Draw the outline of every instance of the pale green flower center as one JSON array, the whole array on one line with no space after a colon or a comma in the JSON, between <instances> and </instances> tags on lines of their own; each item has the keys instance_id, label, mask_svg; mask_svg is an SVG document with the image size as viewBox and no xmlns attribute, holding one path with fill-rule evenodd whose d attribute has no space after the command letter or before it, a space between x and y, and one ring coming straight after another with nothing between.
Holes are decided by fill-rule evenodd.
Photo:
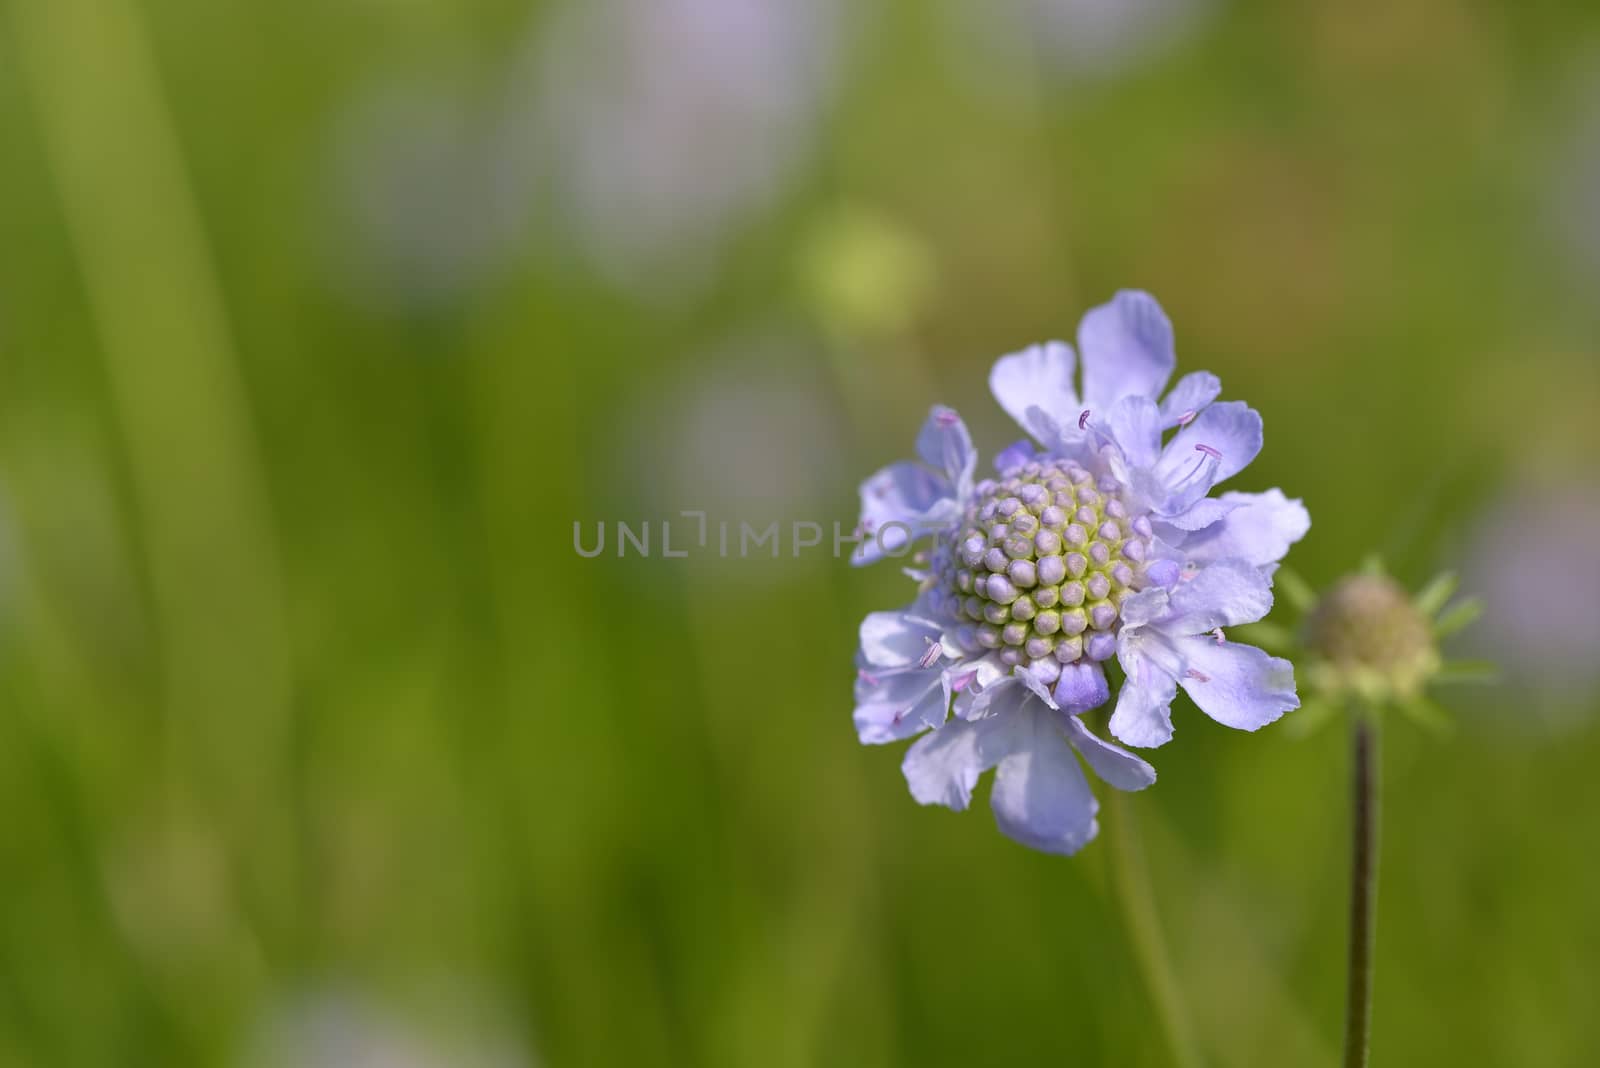
<instances>
[{"instance_id":1,"label":"pale green flower center","mask_svg":"<svg viewBox=\"0 0 1600 1068\"><path fill-rule=\"evenodd\" d=\"M1048 660L1067 665L1085 657L1100 661L1112 655L1122 601L1142 581L1150 547L1148 522L1132 518L1116 482L1100 480L1070 461L1027 465L1001 480L982 482L964 518L941 543L935 559L935 582L947 614L968 622L961 630L963 644L977 646L971 651L998 650L1003 661L1016 665Z\"/></svg>"}]
</instances>

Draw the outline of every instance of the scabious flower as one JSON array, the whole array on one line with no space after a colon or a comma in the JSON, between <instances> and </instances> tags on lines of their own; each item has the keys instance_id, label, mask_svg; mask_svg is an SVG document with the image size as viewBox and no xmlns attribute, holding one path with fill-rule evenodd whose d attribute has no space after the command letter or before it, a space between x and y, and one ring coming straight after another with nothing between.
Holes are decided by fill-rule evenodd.
<instances>
[{"instance_id":1,"label":"scabious flower","mask_svg":"<svg viewBox=\"0 0 1600 1068\"><path fill-rule=\"evenodd\" d=\"M995 461L999 478L975 480L977 453L957 413L936 406L917 439L920 462L893 463L863 483L860 562L906 554L917 540L932 539L911 574L921 582L919 596L905 610L870 614L862 626L854 719L863 743L886 743L928 732L909 749L902 768L916 800L964 810L982 772L997 769L991 804L1002 832L1040 850L1072 854L1095 836L1097 807L1074 751L1110 786L1138 790L1156 779L1150 764L1089 730L1080 717L1112 698L1103 664L1115 655L1126 676L1108 727L1129 746L1158 746L1172 737L1170 706L1180 685L1211 718L1252 731L1298 706L1291 664L1229 639L1223 628L1259 620L1272 605L1271 577L1278 561L1310 526L1304 506L1276 491L1208 496L1213 486L1243 469L1262 447L1261 417L1240 402L1216 402L1221 383L1207 372L1187 375L1162 397L1175 364L1172 330L1158 304L1145 293L1125 292L1085 315L1077 335L1085 366L1079 395L1073 349L1056 341L1001 358L989 382L996 400L1032 437L1006 448Z\"/></svg>"}]
</instances>

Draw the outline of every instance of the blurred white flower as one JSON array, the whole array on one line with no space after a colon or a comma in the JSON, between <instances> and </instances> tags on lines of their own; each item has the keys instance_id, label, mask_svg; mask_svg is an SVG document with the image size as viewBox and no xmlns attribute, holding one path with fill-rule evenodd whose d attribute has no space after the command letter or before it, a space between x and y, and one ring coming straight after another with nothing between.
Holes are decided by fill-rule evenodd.
<instances>
[{"instance_id":1,"label":"blurred white flower","mask_svg":"<svg viewBox=\"0 0 1600 1068\"><path fill-rule=\"evenodd\" d=\"M1487 604L1483 618L1469 633L1480 654L1494 662L1525 708L1536 697L1542 710L1556 716L1567 710L1559 706L1592 699L1600 685L1600 657L1595 656L1595 636L1600 633L1600 564L1596 561L1595 546L1600 543L1600 491L1584 484L1513 490L1493 503L1474 528L1461 572Z\"/></svg>"},{"instance_id":2,"label":"blurred white flower","mask_svg":"<svg viewBox=\"0 0 1600 1068\"><path fill-rule=\"evenodd\" d=\"M953 45L961 65L987 85L1003 87L1032 73L1078 77L1107 77L1117 75L1189 35L1211 5L1210 0L946 0Z\"/></svg>"},{"instance_id":3,"label":"blurred white flower","mask_svg":"<svg viewBox=\"0 0 1600 1068\"><path fill-rule=\"evenodd\" d=\"M501 269L522 242L534 205L528 176L507 165L492 134L492 112L449 81L417 81L369 85L351 102L336 129L334 171L336 268L361 298L380 305L426 311L453 302Z\"/></svg>"},{"instance_id":4,"label":"blurred white flower","mask_svg":"<svg viewBox=\"0 0 1600 1068\"><path fill-rule=\"evenodd\" d=\"M1577 269L1589 280L1600 274L1600 76L1593 73L1597 57L1591 54L1577 85L1566 97L1575 103L1576 115L1561 142L1557 164L1553 169L1554 190L1551 199L1550 223L1557 241L1564 243Z\"/></svg>"},{"instance_id":5,"label":"blurred white flower","mask_svg":"<svg viewBox=\"0 0 1600 1068\"><path fill-rule=\"evenodd\" d=\"M724 343L695 361L696 373L677 388L649 396L647 407L633 422L644 431L639 440L639 453L626 461L631 470L647 473L644 489L657 513L671 520L681 510L705 510L713 524L719 519L763 525L773 519L801 518L821 522L824 503L846 484L832 474L843 469L844 418L823 374L800 340L774 331Z\"/></svg>"},{"instance_id":6,"label":"blurred white flower","mask_svg":"<svg viewBox=\"0 0 1600 1068\"><path fill-rule=\"evenodd\" d=\"M589 0L562 4L537 31L511 85L502 149L549 180L553 221L596 268L616 282L667 293L703 275L734 228L752 221L775 203L816 139L818 122L836 80L846 7L837 0Z\"/></svg>"},{"instance_id":7,"label":"blurred white flower","mask_svg":"<svg viewBox=\"0 0 1600 1068\"><path fill-rule=\"evenodd\" d=\"M244 1068L532 1068L534 1060L511 1034L477 1001L462 998L459 991L444 999L443 1012L405 1013L387 1010L358 992L342 988L310 989L292 998L271 1016L242 1061Z\"/></svg>"},{"instance_id":8,"label":"blurred white flower","mask_svg":"<svg viewBox=\"0 0 1600 1068\"><path fill-rule=\"evenodd\" d=\"M404 82L363 89L336 130L335 166L342 266L364 295L415 309L447 303L486 281L535 235L534 217L545 216L536 237L573 247L585 263L613 282L650 297L681 293L705 277L732 234L773 207L816 142L820 119L837 81L848 8L839 0L570 0L536 23L497 87L475 96L444 82Z\"/></svg>"}]
</instances>

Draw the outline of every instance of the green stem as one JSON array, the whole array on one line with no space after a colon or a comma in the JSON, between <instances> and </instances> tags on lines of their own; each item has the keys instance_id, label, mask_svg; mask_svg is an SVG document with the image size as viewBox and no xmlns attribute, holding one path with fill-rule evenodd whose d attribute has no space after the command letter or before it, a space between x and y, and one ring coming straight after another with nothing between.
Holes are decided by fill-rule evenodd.
<instances>
[{"instance_id":1,"label":"green stem","mask_svg":"<svg viewBox=\"0 0 1600 1068\"><path fill-rule=\"evenodd\" d=\"M1379 778L1378 773L1378 728L1374 717L1360 709L1354 718L1352 749L1353 781L1352 870L1347 1001L1344 1058L1345 1068L1366 1068L1370 1041L1378 867Z\"/></svg>"},{"instance_id":2,"label":"green stem","mask_svg":"<svg viewBox=\"0 0 1600 1068\"><path fill-rule=\"evenodd\" d=\"M1107 841L1110 851L1115 891L1143 980L1146 985L1174 1065L1178 1068L1202 1068L1203 1061L1166 948L1131 797L1110 789L1106 803Z\"/></svg>"}]
</instances>

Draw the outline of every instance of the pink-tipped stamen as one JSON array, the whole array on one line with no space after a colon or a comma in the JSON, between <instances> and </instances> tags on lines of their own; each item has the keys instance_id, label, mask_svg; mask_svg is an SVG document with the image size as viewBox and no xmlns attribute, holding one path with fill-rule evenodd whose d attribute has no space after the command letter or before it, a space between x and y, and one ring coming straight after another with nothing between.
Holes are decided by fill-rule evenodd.
<instances>
[{"instance_id":1,"label":"pink-tipped stamen","mask_svg":"<svg viewBox=\"0 0 1600 1068\"><path fill-rule=\"evenodd\" d=\"M1185 411L1177 418L1177 426L1185 426L1192 422L1197 416L1197 411L1193 409Z\"/></svg>"},{"instance_id":2,"label":"pink-tipped stamen","mask_svg":"<svg viewBox=\"0 0 1600 1068\"><path fill-rule=\"evenodd\" d=\"M1185 673L1186 677L1202 683L1209 683L1210 677L1194 669L1188 669Z\"/></svg>"},{"instance_id":3,"label":"pink-tipped stamen","mask_svg":"<svg viewBox=\"0 0 1600 1068\"><path fill-rule=\"evenodd\" d=\"M942 648L939 643L931 639L926 639L929 645L918 661L918 666L924 669L932 667L942 657Z\"/></svg>"},{"instance_id":4,"label":"pink-tipped stamen","mask_svg":"<svg viewBox=\"0 0 1600 1068\"><path fill-rule=\"evenodd\" d=\"M1226 638L1222 628L1218 627L1210 632L1218 645L1222 645L1226 643Z\"/></svg>"},{"instance_id":5,"label":"pink-tipped stamen","mask_svg":"<svg viewBox=\"0 0 1600 1068\"><path fill-rule=\"evenodd\" d=\"M869 685L874 686L880 685L881 681L878 677L863 669L858 669L858 678Z\"/></svg>"},{"instance_id":6,"label":"pink-tipped stamen","mask_svg":"<svg viewBox=\"0 0 1600 1068\"><path fill-rule=\"evenodd\" d=\"M1080 414L1078 421L1078 426L1080 430L1086 429L1088 421L1091 415L1091 409L1085 409Z\"/></svg>"},{"instance_id":7,"label":"pink-tipped stamen","mask_svg":"<svg viewBox=\"0 0 1600 1068\"><path fill-rule=\"evenodd\" d=\"M1203 453L1220 462L1223 458L1222 453L1213 447L1206 444L1201 443L1194 446L1195 451Z\"/></svg>"}]
</instances>

